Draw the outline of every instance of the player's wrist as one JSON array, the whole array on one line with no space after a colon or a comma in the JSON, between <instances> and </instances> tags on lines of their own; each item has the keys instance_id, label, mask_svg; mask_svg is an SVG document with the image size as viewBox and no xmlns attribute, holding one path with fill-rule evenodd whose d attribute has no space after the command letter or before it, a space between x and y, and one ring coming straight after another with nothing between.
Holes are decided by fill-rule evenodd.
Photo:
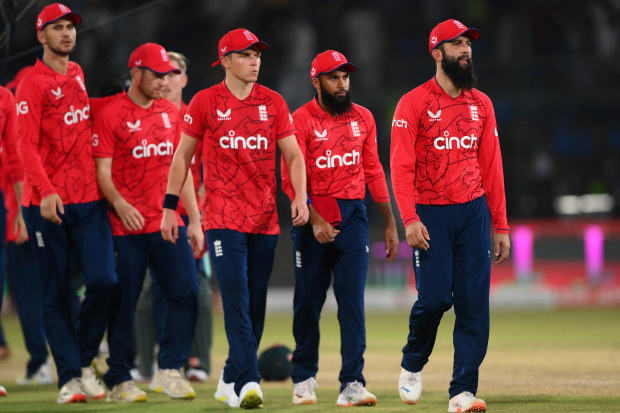
<instances>
[{"instance_id":1,"label":"player's wrist","mask_svg":"<svg viewBox=\"0 0 620 413\"><path fill-rule=\"evenodd\" d=\"M166 209L177 210L179 199L179 195L169 194L168 193L164 195L163 208Z\"/></svg>"}]
</instances>

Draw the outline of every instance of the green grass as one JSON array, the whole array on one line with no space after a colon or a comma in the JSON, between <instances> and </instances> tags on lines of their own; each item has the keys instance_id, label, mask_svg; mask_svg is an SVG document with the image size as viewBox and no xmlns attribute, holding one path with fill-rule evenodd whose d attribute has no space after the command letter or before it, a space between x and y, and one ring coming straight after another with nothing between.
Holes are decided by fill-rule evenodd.
<instances>
[{"instance_id":1,"label":"green grass","mask_svg":"<svg viewBox=\"0 0 620 413\"><path fill-rule=\"evenodd\" d=\"M620 309L601 309L597 310L524 312L495 312L492 316L492 329L488 355L481 369L479 395L486 400L489 412L615 412L620 410ZM407 334L408 310L395 313L371 313L367 315L367 345L365 374L369 390L377 395L379 402L372 412L447 412L447 390L451 376L453 314L447 313L440 327L435 349L424 371L424 390L421 402L413 407L400 402L396 389L402 347ZM6 386L10 396L0 399L0 412L142 412L203 412L231 410L212 398L219 372L225 360L227 348L221 314L216 314L212 376L207 383L195 386L198 395L195 401L173 401L164 396L148 392L148 403L129 405L108 404L104 401L91 401L80 405L62 406L55 403L57 392L56 386L23 387L12 384L15 372L23 368L26 356L15 316L3 317L7 338L13 350L13 358L0 363L0 382ZM292 382L264 382L262 386L265 394L265 411L280 412L318 412L343 411L335 405L338 387L337 376L340 365L339 350L339 329L335 314L326 312L321 323L322 332L320 369L317 377L320 387L316 390L320 402L315 406L293 406L291 402ZM277 342L293 347L290 314L268 314L261 349Z\"/></svg>"}]
</instances>

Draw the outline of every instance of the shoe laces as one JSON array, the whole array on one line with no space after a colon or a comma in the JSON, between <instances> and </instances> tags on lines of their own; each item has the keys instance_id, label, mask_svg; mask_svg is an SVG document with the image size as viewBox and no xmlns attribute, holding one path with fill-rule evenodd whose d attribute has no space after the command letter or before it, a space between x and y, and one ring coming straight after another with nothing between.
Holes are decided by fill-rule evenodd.
<instances>
[{"instance_id":1,"label":"shoe laces","mask_svg":"<svg viewBox=\"0 0 620 413\"><path fill-rule=\"evenodd\" d=\"M365 392L366 390L362 383L358 381L354 381L347 384L345 388L342 392L342 394L348 397L352 396L352 395Z\"/></svg>"},{"instance_id":2,"label":"shoe laces","mask_svg":"<svg viewBox=\"0 0 620 413\"><path fill-rule=\"evenodd\" d=\"M465 391L459 394L460 395L455 396L454 401L455 404L464 404L469 401L475 398L475 397L472 392L467 391Z\"/></svg>"},{"instance_id":3,"label":"shoe laces","mask_svg":"<svg viewBox=\"0 0 620 413\"><path fill-rule=\"evenodd\" d=\"M405 380L406 380L408 384L413 384L417 383L421 381L421 372L407 372L407 373L405 376Z\"/></svg>"},{"instance_id":4,"label":"shoe laces","mask_svg":"<svg viewBox=\"0 0 620 413\"><path fill-rule=\"evenodd\" d=\"M300 395L312 394L314 391L318 386L318 385L314 377L311 377L311 378L295 384L295 389L297 394Z\"/></svg>"}]
</instances>

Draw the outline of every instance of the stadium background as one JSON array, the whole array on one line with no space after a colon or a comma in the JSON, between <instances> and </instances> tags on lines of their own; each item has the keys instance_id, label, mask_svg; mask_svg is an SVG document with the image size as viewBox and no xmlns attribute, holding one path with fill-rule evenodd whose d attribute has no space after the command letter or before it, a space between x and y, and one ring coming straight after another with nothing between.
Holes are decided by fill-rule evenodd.
<instances>
[{"instance_id":1,"label":"stadium background","mask_svg":"<svg viewBox=\"0 0 620 413\"><path fill-rule=\"evenodd\" d=\"M394 108L401 95L433 76L434 66L428 54L428 36L434 24L453 17L481 30L482 38L474 43L473 52L480 88L494 101L503 155L508 214L513 231L514 250L510 263L493 269L493 305L515 307L620 306L620 119L618 115L620 90L620 2L616 0L544 0L397 1L249 0L171 1L70 0L63 2L83 17L83 25L79 26L77 48L71 58L83 66L90 96L100 96L110 85L121 84L128 78L127 58L137 45L151 41L188 55L190 80L184 94L186 102L197 91L222 80L222 70L209 65L216 57L217 40L228 30L245 26L272 46L264 55L259 82L282 93L292 111L311 98L313 91L309 78L309 64L316 53L328 49L338 49L360 68L351 80L354 101L369 108L376 118L381 159L389 179L389 130ZM49 1L0 0L0 83L7 83L21 67L32 63L41 49L36 40L34 24L38 13ZM381 245L374 244L369 277L368 302L370 307L409 307L412 301L410 249L404 246L397 261L388 265L380 259ZM269 300L272 307L290 308L290 287L293 283L287 200L279 194L282 230ZM382 239L382 221L375 206L368 202L373 243ZM394 203L401 239L404 232Z\"/></svg>"}]
</instances>

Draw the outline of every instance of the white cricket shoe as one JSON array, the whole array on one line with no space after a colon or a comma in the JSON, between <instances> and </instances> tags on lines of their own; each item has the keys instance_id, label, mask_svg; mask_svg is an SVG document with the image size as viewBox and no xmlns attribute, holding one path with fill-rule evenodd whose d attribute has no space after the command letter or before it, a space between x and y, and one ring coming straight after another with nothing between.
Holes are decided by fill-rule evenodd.
<instances>
[{"instance_id":1,"label":"white cricket shoe","mask_svg":"<svg viewBox=\"0 0 620 413\"><path fill-rule=\"evenodd\" d=\"M0 385L0 396L6 396L7 394L5 387Z\"/></svg>"},{"instance_id":2,"label":"white cricket shoe","mask_svg":"<svg viewBox=\"0 0 620 413\"><path fill-rule=\"evenodd\" d=\"M146 402L147 398L146 393L137 387L134 381L130 380L119 383L114 386L108 393L107 398L107 402Z\"/></svg>"},{"instance_id":3,"label":"white cricket shoe","mask_svg":"<svg viewBox=\"0 0 620 413\"><path fill-rule=\"evenodd\" d=\"M309 404L317 404L317 399L315 389L318 385L314 377L311 377L305 380L294 384L293 403L298 405Z\"/></svg>"},{"instance_id":4,"label":"white cricket shoe","mask_svg":"<svg viewBox=\"0 0 620 413\"><path fill-rule=\"evenodd\" d=\"M263 406L263 394L259 384L256 382L247 382L242 388L240 392L239 399L239 404L241 408L247 409L262 408Z\"/></svg>"},{"instance_id":5,"label":"white cricket shoe","mask_svg":"<svg viewBox=\"0 0 620 413\"><path fill-rule=\"evenodd\" d=\"M76 377L63 385L59 391L59 395L57 401L58 404L79 403L86 402L86 397L82 390L81 382L80 378Z\"/></svg>"},{"instance_id":6,"label":"white cricket shoe","mask_svg":"<svg viewBox=\"0 0 620 413\"><path fill-rule=\"evenodd\" d=\"M235 384L234 382L230 383L225 383L223 379L223 372L222 370L218 383L216 391L214 395L215 399L220 401L226 404L231 407L240 407L239 397L235 392L234 388Z\"/></svg>"},{"instance_id":7,"label":"white cricket shoe","mask_svg":"<svg viewBox=\"0 0 620 413\"><path fill-rule=\"evenodd\" d=\"M158 393L164 393L174 399L193 399L196 397L196 393L189 383L181 374L180 370L174 369L161 369L155 373L151 382L149 385L149 389Z\"/></svg>"},{"instance_id":8,"label":"white cricket shoe","mask_svg":"<svg viewBox=\"0 0 620 413\"><path fill-rule=\"evenodd\" d=\"M475 397L471 392L465 391L451 398L449 402L448 412L486 412L486 403L481 399Z\"/></svg>"},{"instance_id":9,"label":"white cricket shoe","mask_svg":"<svg viewBox=\"0 0 620 413\"><path fill-rule=\"evenodd\" d=\"M192 382L197 382L204 383L208 378L208 374L204 370L196 368L190 368L188 369L187 369L185 374L188 380Z\"/></svg>"},{"instance_id":10,"label":"white cricket shoe","mask_svg":"<svg viewBox=\"0 0 620 413\"><path fill-rule=\"evenodd\" d=\"M422 371L416 372L410 372L403 368L402 367L399 379L399 393L402 401L408 404L416 404L419 400L421 396L422 388Z\"/></svg>"},{"instance_id":11,"label":"white cricket shoe","mask_svg":"<svg viewBox=\"0 0 620 413\"><path fill-rule=\"evenodd\" d=\"M372 393L368 392L364 386L358 380L347 384L346 386L339 395L337 401L337 406L375 406L377 402L376 397Z\"/></svg>"},{"instance_id":12,"label":"white cricket shoe","mask_svg":"<svg viewBox=\"0 0 620 413\"><path fill-rule=\"evenodd\" d=\"M105 390L102 384L96 374L94 369L91 365L87 367L82 367L81 369L82 375L80 379L80 383L81 389L85 396L92 399L102 399L105 395Z\"/></svg>"},{"instance_id":13,"label":"white cricket shoe","mask_svg":"<svg viewBox=\"0 0 620 413\"><path fill-rule=\"evenodd\" d=\"M44 385L54 383L54 379L52 375L51 366L51 360L48 358L39 368L33 375L29 377L24 373L16 378L16 383L20 385Z\"/></svg>"}]
</instances>

